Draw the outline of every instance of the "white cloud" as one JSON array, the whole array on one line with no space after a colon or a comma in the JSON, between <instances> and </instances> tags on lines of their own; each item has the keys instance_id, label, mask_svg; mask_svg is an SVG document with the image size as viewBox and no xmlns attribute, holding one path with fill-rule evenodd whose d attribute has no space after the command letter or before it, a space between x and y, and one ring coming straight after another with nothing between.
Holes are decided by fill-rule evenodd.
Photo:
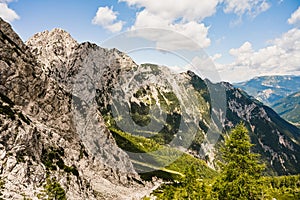
<instances>
[{"instance_id":1,"label":"white cloud","mask_svg":"<svg viewBox=\"0 0 300 200\"><path fill-rule=\"evenodd\" d=\"M268 0L224 0L225 5L224 12L227 13L234 13L240 16L246 14L247 14L252 17L256 17L259 14L269 9L270 8L270 4L266 1Z\"/></svg>"},{"instance_id":2,"label":"white cloud","mask_svg":"<svg viewBox=\"0 0 300 200\"><path fill-rule=\"evenodd\" d=\"M223 65L217 64L219 70L226 80L238 81L247 79L253 76L261 75L286 74L300 74L300 29L294 28L285 33L280 37L270 41L268 46L255 51L252 47L251 42L246 42L240 47L236 49L232 49L228 52L236 58L231 64L227 65Z\"/></svg>"},{"instance_id":3,"label":"white cloud","mask_svg":"<svg viewBox=\"0 0 300 200\"><path fill-rule=\"evenodd\" d=\"M114 12L112 9L114 8L104 7L99 7L95 17L93 18L92 22L93 24L101 26L106 29L112 32L118 32L122 30L124 22L120 21L117 21L117 18L118 12Z\"/></svg>"},{"instance_id":4,"label":"white cloud","mask_svg":"<svg viewBox=\"0 0 300 200\"><path fill-rule=\"evenodd\" d=\"M246 42L240 47L236 49L230 49L229 53L234 56L244 55L252 52L252 45L251 43L247 41L248 42Z\"/></svg>"},{"instance_id":5,"label":"white cloud","mask_svg":"<svg viewBox=\"0 0 300 200\"><path fill-rule=\"evenodd\" d=\"M222 56L222 54L218 53L216 54L214 54L214 55L210 57L212 61L215 61L221 58Z\"/></svg>"},{"instance_id":6,"label":"white cloud","mask_svg":"<svg viewBox=\"0 0 300 200\"><path fill-rule=\"evenodd\" d=\"M292 14L290 18L288 19L288 23L291 24L299 24L300 22L300 5L297 10L293 13Z\"/></svg>"},{"instance_id":7,"label":"white cloud","mask_svg":"<svg viewBox=\"0 0 300 200\"><path fill-rule=\"evenodd\" d=\"M209 46L211 42L208 37L208 28L204 24L193 21L188 22L184 23L173 23L167 20L163 20L156 16L151 16L151 14L144 14L148 11L143 11L138 14L135 25L131 27L131 30L136 30L139 37L142 37L148 40L156 42L156 47L161 49L170 50L186 49L187 50L197 50L200 48L204 48ZM147 32L147 27L151 29ZM146 30L142 29L146 28Z\"/></svg>"},{"instance_id":8,"label":"white cloud","mask_svg":"<svg viewBox=\"0 0 300 200\"><path fill-rule=\"evenodd\" d=\"M130 6L134 6L142 10L136 14L136 19L134 25L130 28L133 30L144 28L154 28L173 31L176 32L168 37L164 37L159 33L147 34L143 37L152 41L157 41L157 43L160 47L164 47L168 49L179 49L181 48L186 49L205 48L209 46L211 42L208 36L209 27L207 27L200 21L207 17L213 15L216 11L216 7L220 0L190 0L186 1L178 0L164 0L166 1L156 0L147 1L141 0L118 0L125 2ZM179 38L173 38L177 34L181 34L191 39L190 41L184 40L175 40Z\"/></svg>"},{"instance_id":9,"label":"white cloud","mask_svg":"<svg viewBox=\"0 0 300 200\"><path fill-rule=\"evenodd\" d=\"M0 17L4 19L5 21L12 22L15 20L20 19L20 18L16 12L8 7L7 3L11 2L13 0L0 0Z\"/></svg>"},{"instance_id":10,"label":"white cloud","mask_svg":"<svg viewBox=\"0 0 300 200\"><path fill-rule=\"evenodd\" d=\"M119 2L126 2L130 6L134 6L139 8L143 8L149 12L163 19L183 19L183 21L194 21L192 20L198 21L203 19L206 17L213 15L216 11L216 7L220 0L200 0L202 1L196 0L163 0L165 1L157 0L153 0L149 1L143 0L119 0Z\"/></svg>"},{"instance_id":11,"label":"white cloud","mask_svg":"<svg viewBox=\"0 0 300 200\"><path fill-rule=\"evenodd\" d=\"M133 30L141 28L159 28L166 29L180 33L190 38L196 42L200 48L207 48L211 43L208 34L209 27L203 24L202 20L207 17L211 16L216 13L217 6L220 5L224 6L224 11L228 13L232 12L240 16L246 13L252 17L253 17L266 10L270 7L266 0L183 0L163 0L165 1L157 0L119 0L119 2L125 2L132 7L138 8L139 12L137 12L135 22L131 29ZM149 34L145 38L153 41L157 40L162 44L162 40L158 33L150 36ZM163 43L167 44L172 45L170 38ZM188 48L189 44L185 44L183 48ZM191 48L194 48L194 44ZM177 46L178 49L181 46Z\"/></svg>"}]
</instances>

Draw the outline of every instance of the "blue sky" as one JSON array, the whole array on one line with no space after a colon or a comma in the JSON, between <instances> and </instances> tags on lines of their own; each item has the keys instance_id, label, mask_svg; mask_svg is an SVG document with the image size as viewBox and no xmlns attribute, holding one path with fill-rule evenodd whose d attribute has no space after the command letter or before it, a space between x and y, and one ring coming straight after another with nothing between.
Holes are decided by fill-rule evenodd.
<instances>
[{"instance_id":1,"label":"blue sky","mask_svg":"<svg viewBox=\"0 0 300 200\"><path fill-rule=\"evenodd\" d=\"M149 1L141 0L38 0L0 0L0 16L11 23L13 27L21 37L25 41L35 33L59 27L67 31L79 42L89 41L105 46L106 41L118 36L125 31L143 28L153 28L166 29L183 35L191 39L211 57L216 69L222 80L233 82L241 81L260 75L287 74L300 74L300 32L299 28L300 20L300 1L296 0L175 0L153 0ZM177 60L159 53L146 51L145 55L141 52L130 55L138 62L151 62L168 65L172 65L176 69L186 70L190 66L181 66L183 62L178 61L178 67L173 63ZM154 45L161 44L171 44L171 39L178 40L171 37L164 41L160 35L143 32L143 35L139 34L143 39L152 41ZM187 61L193 63L196 59L191 58ZM188 48L187 42L184 48Z\"/></svg>"}]
</instances>

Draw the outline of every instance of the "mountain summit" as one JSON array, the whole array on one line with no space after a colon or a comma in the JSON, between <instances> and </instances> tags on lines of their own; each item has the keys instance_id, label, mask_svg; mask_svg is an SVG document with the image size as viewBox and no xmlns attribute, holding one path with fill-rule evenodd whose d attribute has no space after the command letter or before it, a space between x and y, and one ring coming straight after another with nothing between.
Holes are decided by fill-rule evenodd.
<instances>
[{"instance_id":1,"label":"mountain summit","mask_svg":"<svg viewBox=\"0 0 300 200\"><path fill-rule=\"evenodd\" d=\"M27 46L32 47L31 49L32 53L36 56L41 63L43 63L43 68L45 72L51 73L56 67L61 66L62 69L67 63L70 57L74 50L79 44L72 38L70 34L65 31L61 29L56 28L51 31L46 31L36 34L29 39L26 43Z\"/></svg>"}]
</instances>

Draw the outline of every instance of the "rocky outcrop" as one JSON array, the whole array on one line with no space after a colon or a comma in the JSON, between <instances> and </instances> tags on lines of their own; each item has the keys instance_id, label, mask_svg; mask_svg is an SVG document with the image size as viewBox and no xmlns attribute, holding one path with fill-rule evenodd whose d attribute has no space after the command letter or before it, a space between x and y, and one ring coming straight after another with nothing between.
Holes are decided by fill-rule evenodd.
<instances>
[{"instance_id":1,"label":"rocky outcrop","mask_svg":"<svg viewBox=\"0 0 300 200\"><path fill-rule=\"evenodd\" d=\"M68 71L73 69L68 68L69 64L71 60L71 56L76 48L80 45L71 37L69 33L61 29L57 28L51 31L46 31L36 34L29 39L25 44L30 47L31 52L37 59L43 71L47 76L55 79L59 83L65 83L67 78L66 75L72 73Z\"/></svg>"},{"instance_id":2,"label":"rocky outcrop","mask_svg":"<svg viewBox=\"0 0 300 200\"><path fill-rule=\"evenodd\" d=\"M74 49L84 48L79 45L64 31L57 29L52 32L44 32L39 35L40 40L31 40L31 44L46 47L45 49L29 49L14 32L9 24L0 19L0 94L1 99L0 116L1 132L0 130L1 178L4 182L3 198L10 199L45 197L53 195L58 190L69 199L122 199L132 196L137 196L144 191L149 190L140 181L128 157L117 145L107 129L99 112L95 110L89 114L94 117L93 125L99 130L93 140L93 145L98 147L97 151L91 151L78 133L78 129L83 129L84 124L76 125L74 121L74 111L72 102L76 98L71 93L64 81L58 81L70 69L66 68Z\"/></svg>"}]
</instances>

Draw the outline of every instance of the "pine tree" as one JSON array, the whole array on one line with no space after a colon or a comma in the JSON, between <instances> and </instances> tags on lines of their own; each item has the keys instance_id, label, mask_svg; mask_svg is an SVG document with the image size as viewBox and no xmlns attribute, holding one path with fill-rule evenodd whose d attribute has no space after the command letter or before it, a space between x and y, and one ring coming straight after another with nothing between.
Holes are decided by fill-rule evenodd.
<instances>
[{"instance_id":1,"label":"pine tree","mask_svg":"<svg viewBox=\"0 0 300 200\"><path fill-rule=\"evenodd\" d=\"M249 134L248 136L248 131L244 125L245 124L239 124L233 129L227 138L225 138L225 145L221 148L222 158L224 163L220 164L222 170L220 176L216 180L213 186L214 195L218 199L231 199L229 200L238 199L258 199L258 196L261 192L261 188L259 185L258 180L265 165L260 164L258 158L259 155L250 152L251 145Z\"/></svg>"}]
</instances>

